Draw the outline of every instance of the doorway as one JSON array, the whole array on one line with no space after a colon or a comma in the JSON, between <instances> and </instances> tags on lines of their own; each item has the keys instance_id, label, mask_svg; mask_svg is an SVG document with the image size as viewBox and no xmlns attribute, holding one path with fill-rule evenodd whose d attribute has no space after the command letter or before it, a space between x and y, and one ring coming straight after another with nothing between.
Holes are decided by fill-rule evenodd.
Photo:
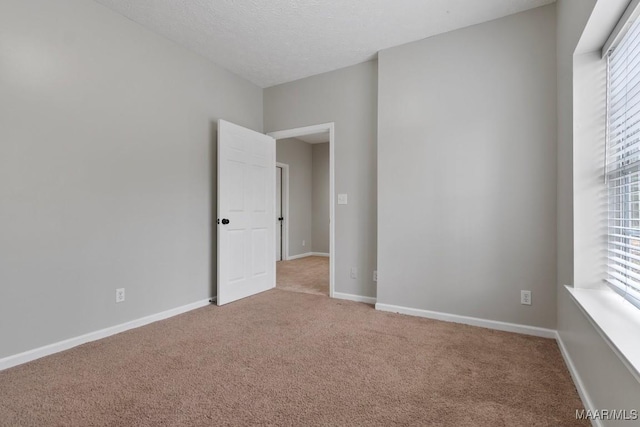
<instances>
[{"instance_id":1,"label":"doorway","mask_svg":"<svg viewBox=\"0 0 640 427\"><path fill-rule=\"evenodd\" d=\"M334 124L330 123L269 133L276 141L276 156L275 173L276 189L274 197L276 212L276 287L286 290L334 296L334 238L335 234L334 213Z\"/></svg>"}]
</instances>

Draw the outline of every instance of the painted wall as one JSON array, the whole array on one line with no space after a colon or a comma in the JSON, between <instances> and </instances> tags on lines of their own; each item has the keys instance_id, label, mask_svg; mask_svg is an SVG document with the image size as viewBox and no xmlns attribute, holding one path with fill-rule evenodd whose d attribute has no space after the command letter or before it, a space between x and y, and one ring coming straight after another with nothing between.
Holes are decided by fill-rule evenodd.
<instances>
[{"instance_id":1,"label":"painted wall","mask_svg":"<svg viewBox=\"0 0 640 427\"><path fill-rule=\"evenodd\" d=\"M329 254L330 250L330 168L330 158L329 143L312 144L312 252Z\"/></svg>"},{"instance_id":2,"label":"painted wall","mask_svg":"<svg viewBox=\"0 0 640 427\"><path fill-rule=\"evenodd\" d=\"M378 229L378 303L548 328L556 328L556 96L555 7L551 5L383 51L379 54ZM532 290L533 305L526 306L520 304L520 290Z\"/></svg>"},{"instance_id":3,"label":"painted wall","mask_svg":"<svg viewBox=\"0 0 640 427\"><path fill-rule=\"evenodd\" d=\"M375 297L377 288L371 277L376 267L377 247L376 227L377 223L376 206L377 202L376 171L377 87L377 61L372 61L265 89L264 94L264 125L267 132L289 129L330 122L335 122L335 192L348 194L348 205L335 205L335 288L336 292ZM350 279L351 267L357 267L359 274L357 279Z\"/></svg>"},{"instance_id":4,"label":"painted wall","mask_svg":"<svg viewBox=\"0 0 640 427\"><path fill-rule=\"evenodd\" d=\"M603 29L593 28L606 23L606 8L625 8L610 2L597 2L593 0L558 0L557 5L557 52L558 158L558 176L557 193L558 225L557 330L582 386L587 403L594 409L636 409L640 398L640 385L568 294L564 285L593 288L601 285L603 266L603 235L605 231L602 227L603 204L600 197L603 188L602 173L602 160L604 144L604 86L605 70L599 52L583 52L574 56L577 45L590 45L595 34ZM629 425L628 421L602 421L603 426ZM610 21L604 30L605 38L612 25ZM586 34L587 23L592 24Z\"/></svg>"},{"instance_id":5,"label":"painted wall","mask_svg":"<svg viewBox=\"0 0 640 427\"><path fill-rule=\"evenodd\" d=\"M76 0L3 0L0 9L0 358L207 298L215 294L215 202L216 122L219 117L262 132L262 90L92 1ZM126 288L126 302L115 304L115 288Z\"/></svg>"},{"instance_id":6,"label":"painted wall","mask_svg":"<svg viewBox=\"0 0 640 427\"><path fill-rule=\"evenodd\" d=\"M289 164L289 217L284 219L288 222L289 230L289 257L312 252L312 164L312 145L295 138L289 138L276 141L276 158L277 162Z\"/></svg>"}]
</instances>

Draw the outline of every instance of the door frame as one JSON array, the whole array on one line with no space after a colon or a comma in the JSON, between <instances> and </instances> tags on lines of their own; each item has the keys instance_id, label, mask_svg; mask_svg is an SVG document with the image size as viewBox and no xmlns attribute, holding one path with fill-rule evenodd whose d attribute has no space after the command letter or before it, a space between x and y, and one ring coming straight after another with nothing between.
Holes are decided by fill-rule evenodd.
<instances>
[{"instance_id":1,"label":"door frame","mask_svg":"<svg viewBox=\"0 0 640 427\"><path fill-rule=\"evenodd\" d=\"M330 271L329 278L330 282L329 291L329 296L334 299L335 285L335 192L335 151L334 138L335 134L334 127L334 122L321 124L277 131L267 133L267 135L273 137L276 141L277 147L277 140L282 139L291 138L325 132L329 131L329 160L330 190L330 251L329 255ZM288 249L287 251L287 260L288 258Z\"/></svg>"},{"instance_id":2,"label":"door frame","mask_svg":"<svg viewBox=\"0 0 640 427\"><path fill-rule=\"evenodd\" d=\"M282 205L282 212L285 219L284 220L281 242L283 258L284 261L289 260L289 165L284 163L276 162L276 167L282 168L282 178L281 176L282 189L281 199Z\"/></svg>"}]
</instances>

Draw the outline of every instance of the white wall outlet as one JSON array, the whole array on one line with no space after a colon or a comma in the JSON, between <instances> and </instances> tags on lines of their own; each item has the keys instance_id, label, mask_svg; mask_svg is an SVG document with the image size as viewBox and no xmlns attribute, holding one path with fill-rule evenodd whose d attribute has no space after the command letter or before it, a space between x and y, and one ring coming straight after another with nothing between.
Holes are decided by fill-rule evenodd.
<instances>
[{"instance_id":1,"label":"white wall outlet","mask_svg":"<svg viewBox=\"0 0 640 427\"><path fill-rule=\"evenodd\" d=\"M304 239L302 242L302 246L305 246L306 245L306 241Z\"/></svg>"},{"instance_id":2,"label":"white wall outlet","mask_svg":"<svg viewBox=\"0 0 640 427\"><path fill-rule=\"evenodd\" d=\"M356 267L352 267L350 273L351 280L352 279L357 279L357 269Z\"/></svg>"},{"instance_id":3,"label":"white wall outlet","mask_svg":"<svg viewBox=\"0 0 640 427\"><path fill-rule=\"evenodd\" d=\"M116 303L124 302L125 300L125 289L123 288L119 288L117 289L116 290Z\"/></svg>"},{"instance_id":4,"label":"white wall outlet","mask_svg":"<svg viewBox=\"0 0 640 427\"><path fill-rule=\"evenodd\" d=\"M348 195L346 194L338 194L338 204L341 205L346 205L348 202Z\"/></svg>"},{"instance_id":5,"label":"white wall outlet","mask_svg":"<svg viewBox=\"0 0 640 427\"><path fill-rule=\"evenodd\" d=\"M527 290L521 290L521 304L526 305L531 305L532 301L531 295L531 291Z\"/></svg>"},{"instance_id":6,"label":"white wall outlet","mask_svg":"<svg viewBox=\"0 0 640 427\"><path fill-rule=\"evenodd\" d=\"M377 270L374 270L373 273L373 281L376 282L378 281L378 274Z\"/></svg>"}]
</instances>

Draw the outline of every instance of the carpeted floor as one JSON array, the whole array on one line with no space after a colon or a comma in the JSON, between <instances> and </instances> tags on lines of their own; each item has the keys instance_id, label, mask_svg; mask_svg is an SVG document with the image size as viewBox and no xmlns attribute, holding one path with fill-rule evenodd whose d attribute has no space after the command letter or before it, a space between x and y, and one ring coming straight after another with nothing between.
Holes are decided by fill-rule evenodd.
<instances>
[{"instance_id":1,"label":"carpeted floor","mask_svg":"<svg viewBox=\"0 0 640 427\"><path fill-rule=\"evenodd\" d=\"M278 289L329 296L329 257L311 256L289 261L280 261L276 263L277 275L276 286Z\"/></svg>"},{"instance_id":2,"label":"carpeted floor","mask_svg":"<svg viewBox=\"0 0 640 427\"><path fill-rule=\"evenodd\" d=\"M370 305L275 289L222 307L210 306L85 345L17 367L0 372L0 426L162 426L263 425L286 426L330 425L388 426L393 425L434 426L562 426L589 425L575 420L575 409L583 408L555 341L468 326L375 311Z\"/></svg>"}]
</instances>

